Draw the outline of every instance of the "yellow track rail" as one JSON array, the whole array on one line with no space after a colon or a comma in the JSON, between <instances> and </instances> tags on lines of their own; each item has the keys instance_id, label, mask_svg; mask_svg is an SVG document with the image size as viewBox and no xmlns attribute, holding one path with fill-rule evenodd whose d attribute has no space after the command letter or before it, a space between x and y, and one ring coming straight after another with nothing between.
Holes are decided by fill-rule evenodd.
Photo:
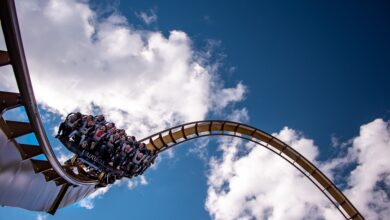
<instances>
[{"instance_id":1,"label":"yellow track rail","mask_svg":"<svg viewBox=\"0 0 390 220\"><path fill-rule=\"evenodd\" d=\"M270 150L284 159L299 170L304 175L330 200L346 219L365 219L343 193L339 190L336 185L308 160L301 154L285 143L271 135L261 130L245 124L231 121L211 120L188 123L176 126L157 133L143 139L139 142L145 142L148 149L155 151L160 152L187 141L202 137L213 136L229 136L241 138L253 142Z\"/></svg>"}]
</instances>

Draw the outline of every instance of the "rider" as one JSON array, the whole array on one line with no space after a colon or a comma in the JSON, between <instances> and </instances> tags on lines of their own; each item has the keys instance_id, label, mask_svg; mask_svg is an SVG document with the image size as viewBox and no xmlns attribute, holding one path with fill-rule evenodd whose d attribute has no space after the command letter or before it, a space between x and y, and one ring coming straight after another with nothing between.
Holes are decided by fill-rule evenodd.
<instances>
[{"instance_id":1,"label":"rider","mask_svg":"<svg viewBox=\"0 0 390 220\"><path fill-rule=\"evenodd\" d=\"M106 122L103 115L99 115L95 117L91 115L83 115L78 112L76 113L71 113L66 117L65 121L60 124L57 137L65 136L70 138L70 140L60 139L62 141L80 143L82 147L93 153L102 160L105 161L104 166L109 165L116 169L120 169L126 172L125 176L131 177L135 175L139 175L143 174L145 170L153 164L157 156L157 152L149 151L144 143L138 142L134 136L127 136L127 135L124 129L117 129L114 123ZM99 168L96 170L105 169L109 167Z\"/></svg>"},{"instance_id":2,"label":"rider","mask_svg":"<svg viewBox=\"0 0 390 220\"><path fill-rule=\"evenodd\" d=\"M81 128L80 129L81 136L80 145L84 148L86 148L88 145L89 138L95 130L96 126L95 127L95 122L93 120L89 120L91 121L86 122L86 126L84 126Z\"/></svg>"},{"instance_id":3,"label":"rider","mask_svg":"<svg viewBox=\"0 0 390 220\"><path fill-rule=\"evenodd\" d=\"M119 169L119 167L123 166L125 162L126 158L130 153L132 149L129 143L124 143L120 149L115 155L113 159L113 166L115 169Z\"/></svg>"},{"instance_id":4,"label":"rider","mask_svg":"<svg viewBox=\"0 0 390 220\"><path fill-rule=\"evenodd\" d=\"M65 120L65 121L60 124L56 138L64 136L68 136L78 125L81 120L82 116L83 115L79 112L75 113L72 113L68 114Z\"/></svg>"},{"instance_id":5,"label":"rider","mask_svg":"<svg viewBox=\"0 0 390 220\"><path fill-rule=\"evenodd\" d=\"M96 125L105 125L106 124L105 117L103 115L100 115L96 116L94 120Z\"/></svg>"},{"instance_id":6,"label":"rider","mask_svg":"<svg viewBox=\"0 0 390 220\"><path fill-rule=\"evenodd\" d=\"M94 134L91 139L91 143L90 148L92 150L94 150L97 145L101 144L102 141L107 134L106 131L106 127L107 126L103 125L96 129Z\"/></svg>"},{"instance_id":7,"label":"rider","mask_svg":"<svg viewBox=\"0 0 390 220\"><path fill-rule=\"evenodd\" d=\"M145 158L146 158L147 154L148 153L144 143L135 142L135 145L136 149L134 154L130 162L127 167L127 171L131 174L129 175L136 175L137 171L138 170L142 167L142 163ZM138 148L137 146L138 144Z\"/></svg>"},{"instance_id":8,"label":"rider","mask_svg":"<svg viewBox=\"0 0 390 220\"><path fill-rule=\"evenodd\" d=\"M93 121L93 116L91 115L84 115L82 118L81 123L78 123L78 126L76 126L72 133L69 136L69 138L73 140L76 144L78 144L80 143L81 135L80 136L81 130L85 130L88 125L89 121Z\"/></svg>"},{"instance_id":9,"label":"rider","mask_svg":"<svg viewBox=\"0 0 390 220\"><path fill-rule=\"evenodd\" d=\"M142 168L138 171L137 175L142 175L146 170L148 168L153 164L154 164L155 160L157 157L158 156L157 151L149 151L149 155L144 159Z\"/></svg>"}]
</instances>

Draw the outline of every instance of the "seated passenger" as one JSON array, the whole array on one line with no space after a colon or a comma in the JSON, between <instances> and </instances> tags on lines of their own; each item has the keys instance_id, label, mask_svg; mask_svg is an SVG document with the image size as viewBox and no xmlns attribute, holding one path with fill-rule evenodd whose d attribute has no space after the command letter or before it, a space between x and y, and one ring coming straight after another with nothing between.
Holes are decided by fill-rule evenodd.
<instances>
[{"instance_id":1,"label":"seated passenger","mask_svg":"<svg viewBox=\"0 0 390 220\"><path fill-rule=\"evenodd\" d=\"M112 156L114 148L115 141L119 138L119 134L117 133L113 133L115 134L111 134L107 139L106 137L106 141L104 145L102 145L100 151L102 159L108 163L108 164L112 165L112 161L107 160L112 158ZM109 136L109 133L108 134Z\"/></svg>"},{"instance_id":2,"label":"seated passenger","mask_svg":"<svg viewBox=\"0 0 390 220\"><path fill-rule=\"evenodd\" d=\"M107 144L112 150L116 150L118 142L120 139L120 134L118 133L113 133L115 134L111 134L111 136L110 136Z\"/></svg>"},{"instance_id":3,"label":"seated passenger","mask_svg":"<svg viewBox=\"0 0 390 220\"><path fill-rule=\"evenodd\" d=\"M63 136L68 136L77 126L80 121L81 121L82 115L82 114L78 112L76 113L72 113L68 114L65 120L65 121L60 124L58 132L56 136L57 138Z\"/></svg>"},{"instance_id":4,"label":"seated passenger","mask_svg":"<svg viewBox=\"0 0 390 220\"><path fill-rule=\"evenodd\" d=\"M119 136L120 137L116 140L115 140L114 144L115 148L114 147L115 152L121 150L122 147L123 149L123 145L126 143L126 136ZM120 133L118 134L120 135Z\"/></svg>"},{"instance_id":5,"label":"seated passenger","mask_svg":"<svg viewBox=\"0 0 390 220\"><path fill-rule=\"evenodd\" d=\"M122 172L113 171L112 168L124 170L125 172L124 176L130 177L143 174L145 170L153 164L157 156L157 152L151 152L147 149L145 144L138 142L134 136L127 136L127 135L124 129L117 129L114 123L106 122L103 115L99 115L95 117L91 115L83 115L80 113L71 113L66 117L65 121L60 124L57 137L63 136L70 138L65 141L74 143L68 148L74 152L79 153L79 151L71 148L75 145L85 148L91 153L95 154L99 160L91 159L90 156L83 158L91 163L95 164L94 168L90 165L85 164L90 173L95 175L102 171L121 178ZM60 139L64 142L66 139ZM103 165L100 161L103 160Z\"/></svg>"},{"instance_id":6,"label":"seated passenger","mask_svg":"<svg viewBox=\"0 0 390 220\"><path fill-rule=\"evenodd\" d=\"M139 170L139 173L136 174L141 175L147 170L145 169L148 169L153 163L154 165L155 160L157 157L158 156L157 151L152 151L144 160L143 164L142 169Z\"/></svg>"},{"instance_id":7,"label":"seated passenger","mask_svg":"<svg viewBox=\"0 0 390 220\"><path fill-rule=\"evenodd\" d=\"M146 148L146 144L144 143L140 143L139 146L140 152L142 152L144 154L149 154L149 150Z\"/></svg>"},{"instance_id":8,"label":"seated passenger","mask_svg":"<svg viewBox=\"0 0 390 220\"><path fill-rule=\"evenodd\" d=\"M97 145L101 144L101 142L105 136L106 135L107 135L106 131L106 127L107 126L103 125L101 126L96 130L95 131L94 135L92 136L91 141L90 150L94 150Z\"/></svg>"},{"instance_id":9,"label":"seated passenger","mask_svg":"<svg viewBox=\"0 0 390 220\"><path fill-rule=\"evenodd\" d=\"M126 160L126 158L130 153L132 149L131 148L130 144L126 143L124 143L122 148L121 146L120 150L116 153L116 154L113 159L113 165L114 169L118 169L123 166Z\"/></svg>"},{"instance_id":10,"label":"seated passenger","mask_svg":"<svg viewBox=\"0 0 390 220\"><path fill-rule=\"evenodd\" d=\"M126 141L127 141L132 144L134 143L132 136L126 136Z\"/></svg>"},{"instance_id":11,"label":"seated passenger","mask_svg":"<svg viewBox=\"0 0 390 220\"><path fill-rule=\"evenodd\" d=\"M94 120L94 117L91 115L84 115L82 119L83 123L93 120Z\"/></svg>"},{"instance_id":12,"label":"seated passenger","mask_svg":"<svg viewBox=\"0 0 390 220\"><path fill-rule=\"evenodd\" d=\"M134 139L130 139L130 141L128 141L128 138L125 143L125 145L129 145L130 147L130 151L128 152L127 153L125 160L123 161L123 165L128 165L126 164L131 163L132 157L133 157L135 153L138 148L138 147L135 146L133 141L132 140Z\"/></svg>"},{"instance_id":13,"label":"seated passenger","mask_svg":"<svg viewBox=\"0 0 390 220\"><path fill-rule=\"evenodd\" d=\"M116 133L116 129L115 126L110 128L109 124L106 126L107 128L106 134L107 132L106 137L107 142L108 140L108 139Z\"/></svg>"},{"instance_id":14,"label":"seated passenger","mask_svg":"<svg viewBox=\"0 0 390 220\"><path fill-rule=\"evenodd\" d=\"M95 130L95 122L92 120L91 120L87 122L86 126L83 126L80 130L81 137L80 144L83 148L86 148L88 144L88 138Z\"/></svg>"},{"instance_id":15,"label":"seated passenger","mask_svg":"<svg viewBox=\"0 0 390 220\"><path fill-rule=\"evenodd\" d=\"M96 125L105 125L106 124L105 117L102 115L98 115L94 120Z\"/></svg>"},{"instance_id":16,"label":"seated passenger","mask_svg":"<svg viewBox=\"0 0 390 220\"><path fill-rule=\"evenodd\" d=\"M120 129L117 131L120 135L121 136L127 136L125 130L124 129Z\"/></svg>"},{"instance_id":17,"label":"seated passenger","mask_svg":"<svg viewBox=\"0 0 390 220\"><path fill-rule=\"evenodd\" d=\"M139 144L139 143L140 142L135 142L136 144L134 145L137 145L137 143L140 147L137 149L136 150L134 155L129 163L127 167L127 171L132 175L134 175L136 172L141 166L141 164L144 159L147 155L145 152L144 148L145 144L143 143Z\"/></svg>"},{"instance_id":18,"label":"seated passenger","mask_svg":"<svg viewBox=\"0 0 390 220\"><path fill-rule=\"evenodd\" d=\"M145 144L144 143L140 143L138 151L140 153L144 156L143 157L138 165L133 171L133 172L136 176L140 174L139 173L147 163L146 159L150 156L151 152L147 149Z\"/></svg>"},{"instance_id":19,"label":"seated passenger","mask_svg":"<svg viewBox=\"0 0 390 220\"><path fill-rule=\"evenodd\" d=\"M77 126L74 130L69 136L69 137L75 144L79 145L81 140L82 134L81 130L82 131L85 131L87 129L88 125L92 120L93 123L93 116L91 115L84 115L81 122L81 126Z\"/></svg>"},{"instance_id":20,"label":"seated passenger","mask_svg":"<svg viewBox=\"0 0 390 220\"><path fill-rule=\"evenodd\" d=\"M111 122L106 124L107 130L108 131L112 129L113 127L115 132L116 129L115 124Z\"/></svg>"}]
</instances>

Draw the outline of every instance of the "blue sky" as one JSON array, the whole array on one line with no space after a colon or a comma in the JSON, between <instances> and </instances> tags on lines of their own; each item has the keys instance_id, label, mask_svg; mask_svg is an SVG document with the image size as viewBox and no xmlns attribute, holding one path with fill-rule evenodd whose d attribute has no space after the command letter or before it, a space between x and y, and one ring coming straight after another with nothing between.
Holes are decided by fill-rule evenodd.
<instances>
[{"instance_id":1,"label":"blue sky","mask_svg":"<svg viewBox=\"0 0 390 220\"><path fill-rule=\"evenodd\" d=\"M49 136L65 114L76 109L85 112L99 111L124 128L140 137L182 122L203 119L233 119L242 121L276 135L298 149L334 179L348 195L361 186L359 172L370 172L371 186L359 193L367 197L352 196L351 200L370 219L379 219L389 213L390 163L373 164L365 155L375 155L381 150L383 158L390 156L389 127L390 101L390 42L390 4L385 1L366 2L346 1L311 2L307 1L247 1L243 2L223 1L198 1L188 2L168 0L164 1L71 1L64 3L53 1L32 1L17 4L27 57L35 91ZM303 199L301 193L316 192L308 187L290 187L287 182L308 185L292 171L284 173L282 161L243 143L226 139L210 139L205 141L187 143L162 156L156 168L148 171L144 178L115 185L101 197L88 201L94 208L88 209L78 203L60 210L53 216L7 207L0 208L0 219L105 219L109 218L166 219L220 219L244 217L264 217L267 210L274 210L269 219L283 219L277 214L282 212L284 219L302 219L307 216L331 219L337 215L321 196ZM246 164L255 164L259 169L274 165L275 174L285 174L283 178L271 178L267 172L257 178L259 188L245 194L257 196L255 206L238 204L240 188L234 187L233 182L248 183L247 175L236 173ZM316 214L304 213L300 215L283 207L299 211L301 207L296 207L285 201L277 207L269 198L278 198L279 192L287 192L302 203L307 202L309 208L319 208ZM0 78L0 88L15 89L10 73L4 73ZM59 148L60 144L51 138L59 156L70 155ZM370 209L367 203L383 198ZM12 112L7 117L19 117L20 112ZM219 185L219 181L230 184L229 188ZM242 155L235 153L243 149L248 151ZM267 183L275 186L271 191ZM263 214L256 213L257 207ZM254 160L256 156L264 161Z\"/></svg>"}]
</instances>

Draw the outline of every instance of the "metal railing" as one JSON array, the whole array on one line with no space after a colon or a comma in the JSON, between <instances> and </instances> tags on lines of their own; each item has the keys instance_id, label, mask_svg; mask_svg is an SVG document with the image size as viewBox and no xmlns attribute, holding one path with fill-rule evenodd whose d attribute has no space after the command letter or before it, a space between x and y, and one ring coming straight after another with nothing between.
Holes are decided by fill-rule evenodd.
<instances>
[{"instance_id":1,"label":"metal railing","mask_svg":"<svg viewBox=\"0 0 390 220\"><path fill-rule=\"evenodd\" d=\"M56 172L64 179L71 184L76 185L94 185L98 184L98 180L82 180L77 178L77 176L70 175L62 166L57 159L52 149L45 132L44 128L40 119L40 116L36 102L26 60L21 36L14 1L12 0L0 0L0 10L1 22L6 43L10 64L12 65L22 101L23 106L24 106L30 123L32 127L38 142L51 165Z\"/></svg>"}]
</instances>

